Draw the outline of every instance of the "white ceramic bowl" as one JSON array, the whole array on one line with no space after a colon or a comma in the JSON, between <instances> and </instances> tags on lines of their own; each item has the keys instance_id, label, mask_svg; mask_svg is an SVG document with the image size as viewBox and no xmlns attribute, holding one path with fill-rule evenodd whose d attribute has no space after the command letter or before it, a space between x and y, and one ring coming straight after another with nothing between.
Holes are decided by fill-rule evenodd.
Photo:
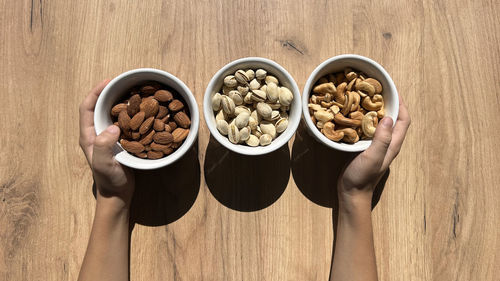
<instances>
[{"instance_id":1,"label":"white ceramic bowl","mask_svg":"<svg viewBox=\"0 0 500 281\"><path fill-rule=\"evenodd\" d=\"M128 71L119 75L111 81L104 89L99 97L95 108L94 119L96 133L99 134L113 123L110 115L110 111L113 105L123 96L127 94L127 90L146 81L156 81L172 88L180 94L189 108L191 123L190 131L183 143L175 152L163 158L154 160L148 159L142 159L132 155L125 151L118 142L114 150L115 158L118 162L126 166L137 169L147 170L160 168L171 164L183 156L188 151L195 141L197 137L199 125L199 113L196 101L192 93L189 89L182 81L171 74L161 70L149 68L141 68Z\"/></svg>"},{"instance_id":2,"label":"white ceramic bowl","mask_svg":"<svg viewBox=\"0 0 500 281\"><path fill-rule=\"evenodd\" d=\"M292 76L279 64L271 60L258 57L248 57L235 60L227 64L215 74L209 83L205 92L204 97L203 108L205 120L212 135L217 141L227 148L237 153L245 155L262 155L277 150L288 142L295 132L300 121L301 115L301 106L300 92L296 83ZM267 146L263 146L251 147L244 144L234 144L229 141L227 137L220 134L216 127L215 114L211 105L211 99L213 95L221 90L224 77L228 75L233 74L239 69L258 69L261 68L265 70L271 75L277 77L281 85L290 89L293 94L294 98L289 110L289 121L287 129L283 132Z\"/></svg>"},{"instance_id":3,"label":"white ceramic bowl","mask_svg":"<svg viewBox=\"0 0 500 281\"><path fill-rule=\"evenodd\" d=\"M350 67L356 70L361 71L371 77L376 79L382 84L383 90L382 94L384 98L385 108L385 116L391 117L395 123L397 119L399 108L399 103L398 92L392 79L383 67L375 61L363 56L351 54L346 54L333 57L323 62L312 72L307 81L304 88L302 98L303 117L310 133L320 142L332 148L343 151L350 152L358 152L366 150L371 145L371 140L361 140L356 143L352 144L334 142L325 137L314 124L311 119L308 107L310 93L314 85L321 77L330 73L342 71L345 67Z\"/></svg>"}]
</instances>

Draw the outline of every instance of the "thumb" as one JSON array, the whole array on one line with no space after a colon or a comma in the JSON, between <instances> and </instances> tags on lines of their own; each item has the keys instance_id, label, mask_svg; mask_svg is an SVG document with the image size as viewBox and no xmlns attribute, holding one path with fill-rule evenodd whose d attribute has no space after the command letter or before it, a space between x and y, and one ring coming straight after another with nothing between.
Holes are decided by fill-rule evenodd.
<instances>
[{"instance_id":1,"label":"thumb","mask_svg":"<svg viewBox=\"0 0 500 281\"><path fill-rule=\"evenodd\" d=\"M120 133L120 129L115 125L110 125L107 129L97 136L94 143L93 160L93 166L98 169L108 167L113 164L113 147L118 140Z\"/></svg>"},{"instance_id":2,"label":"thumb","mask_svg":"<svg viewBox=\"0 0 500 281\"><path fill-rule=\"evenodd\" d=\"M379 124L376 129L374 137L372 143L366 152L372 159L376 159L377 163L380 162L381 166L388 149L392 139L393 122L392 118L388 117L384 117Z\"/></svg>"}]
</instances>

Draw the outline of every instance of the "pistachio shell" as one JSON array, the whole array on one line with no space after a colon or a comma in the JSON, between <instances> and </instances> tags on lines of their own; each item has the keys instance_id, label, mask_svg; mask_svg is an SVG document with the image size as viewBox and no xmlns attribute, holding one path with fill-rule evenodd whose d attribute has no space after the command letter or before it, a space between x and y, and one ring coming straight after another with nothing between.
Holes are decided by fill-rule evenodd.
<instances>
[{"instance_id":1,"label":"pistachio shell","mask_svg":"<svg viewBox=\"0 0 500 281\"><path fill-rule=\"evenodd\" d=\"M239 132L240 136L240 142L244 142L248 140L250 136L250 131L248 127L245 127L241 128Z\"/></svg>"},{"instance_id":2,"label":"pistachio shell","mask_svg":"<svg viewBox=\"0 0 500 281\"><path fill-rule=\"evenodd\" d=\"M251 95L252 100L256 101L257 102L262 102L266 100L266 93L260 90L252 90L252 97Z\"/></svg>"},{"instance_id":3,"label":"pistachio shell","mask_svg":"<svg viewBox=\"0 0 500 281\"><path fill-rule=\"evenodd\" d=\"M272 109L268 104L261 102L260 101L257 105L257 113L264 118L270 118L272 113Z\"/></svg>"},{"instance_id":4,"label":"pistachio shell","mask_svg":"<svg viewBox=\"0 0 500 281\"><path fill-rule=\"evenodd\" d=\"M285 118L280 118L276 123L275 128L276 126L276 131L277 133L281 133L285 131L288 125L288 120Z\"/></svg>"},{"instance_id":5,"label":"pistachio shell","mask_svg":"<svg viewBox=\"0 0 500 281\"><path fill-rule=\"evenodd\" d=\"M268 72L263 69L258 69L255 73L256 78L260 80L262 80L266 78L267 73Z\"/></svg>"},{"instance_id":6,"label":"pistachio shell","mask_svg":"<svg viewBox=\"0 0 500 281\"><path fill-rule=\"evenodd\" d=\"M252 134L251 134L247 140L246 139L246 144L252 147L255 147L259 145L260 143L260 141L258 137Z\"/></svg>"},{"instance_id":7,"label":"pistachio shell","mask_svg":"<svg viewBox=\"0 0 500 281\"><path fill-rule=\"evenodd\" d=\"M216 125L217 128L219 132L223 135L227 135L228 133L228 123L224 120L217 120Z\"/></svg>"},{"instance_id":8,"label":"pistachio shell","mask_svg":"<svg viewBox=\"0 0 500 281\"><path fill-rule=\"evenodd\" d=\"M261 85L260 84L256 79L252 79L254 80L251 80L249 84L249 88L252 90L256 90L260 88Z\"/></svg>"},{"instance_id":9,"label":"pistachio shell","mask_svg":"<svg viewBox=\"0 0 500 281\"><path fill-rule=\"evenodd\" d=\"M271 136L268 134L264 134L260 137L259 142L260 140L260 145L265 146L269 145L272 141L272 136Z\"/></svg>"},{"instance_id":10,"label":"pistachio shell","mask_svg":"<svg viewBox=\"0 0 500 281\"><path fill-rule=\"evenodd\" d=\"M235 88L237 86L238 82L235 77L234 75L229 75L224 78L224 85L231 88Z\"/></svg>"},{"instance_id":11,"label":"pistachio shell","mask_svg":"<svg viewBox=\"0 0 500 281\"><path fill-rule=\"evenodd\" d=\"M215 111L219 111L221 107L222 95L219 93L215 93L211 100L212 104L212 109Z\"/></svg>"}]
</instances>

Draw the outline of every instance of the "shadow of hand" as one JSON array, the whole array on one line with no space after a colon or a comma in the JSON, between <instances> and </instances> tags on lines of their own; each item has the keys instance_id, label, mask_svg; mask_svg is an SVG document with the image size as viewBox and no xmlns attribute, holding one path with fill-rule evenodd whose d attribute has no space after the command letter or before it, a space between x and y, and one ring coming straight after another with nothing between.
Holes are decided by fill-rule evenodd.
<instances>
[{"instance_id":1,"label":"shadow of hand","mask_svg":"<svg viewBox=\"0 0 500 281\"><path fill-rule=\"evenodd\" d=\"M166 225L177 220L187 213L194 203L199 192L200 180L200 167L198 157L198 150L196 142L191 149L180 159L176 162L166 167L154 170L143 171L141 170L135 170L136 182L136 187L131 206L131 224L136 223L148 226L155 226Z\"/></svg>"},{"instance_id":2,"label":"shadow of hand","mask_svg":"<svg viewBox=\"0 0 500 281\"><path fill-rule=\"evenodd\" d=\"M205 179L208 187L213 196L222 204L227 207L235 210L248 212L260 210L269 206L279 198L286 188L290 177L290 159L288 146L286 145L275 151L265 155L257 156L251 156L241 155L231 151L222 146L211 136L210 141L207 148L204 168L205 174Z\"/></svg>"},{"instance_id":3,"label":"shadow of hand","mask_svg":"<svg viewBox=\"0 0 500 281\"><path fill-rule=\"evenodd\" d=\"M331 208L335 211L338 210L337 181L342 172L344 167L358 155L358 153L352 153L335 150L324 145L315 140L308 132L302 121L296 133L292 151L292 172L295 183L304 196L313 202L321 206ZM379 200L390 172L388 169L375 188L372 200L372 209L375 207Z\"/></svg>"}]
</instances>

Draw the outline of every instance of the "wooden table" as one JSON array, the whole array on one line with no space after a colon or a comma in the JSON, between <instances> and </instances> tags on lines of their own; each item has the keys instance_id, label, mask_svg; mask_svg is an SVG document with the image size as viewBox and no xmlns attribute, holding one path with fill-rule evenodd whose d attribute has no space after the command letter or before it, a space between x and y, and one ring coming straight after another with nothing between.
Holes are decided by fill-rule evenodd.
<instances>
[{"instance_id":1,"label":"wooden table","mask_svg":"<svg viewBox=\"0 0 500 281\"><path fill-rule=\"evenodd\" d=\"M78 145L78 105L92 86L104 78L138 67L152 67L166 70L183 80L195 94L201 110L204 90L213 74L229 61L246 56L261 56L277 61L292 74L301 89L312 70L325 59L342 53L357 53L377 60L388 70L409 107L413 122L400 155L394 163L379 202L373 211L376 252L380 280L497 280L500 273L500 201L499 146L500 26L498 1L193 1L103 1L25 0L0 3L0 226L0 280L75 280L87 245L95 204L92 194L92 176ZM175 166L158 171L140 174L142 184L137 190L134 217L136 224L132 234L131 280L328 280L333 236L332 225L332 186L343 156L316 143L300 128L287 147L265 157L249 158L230 153L212 140L202 117L197 146ZM152 183L146 179L158 175Z\"/></svg>"}]
</instances>

